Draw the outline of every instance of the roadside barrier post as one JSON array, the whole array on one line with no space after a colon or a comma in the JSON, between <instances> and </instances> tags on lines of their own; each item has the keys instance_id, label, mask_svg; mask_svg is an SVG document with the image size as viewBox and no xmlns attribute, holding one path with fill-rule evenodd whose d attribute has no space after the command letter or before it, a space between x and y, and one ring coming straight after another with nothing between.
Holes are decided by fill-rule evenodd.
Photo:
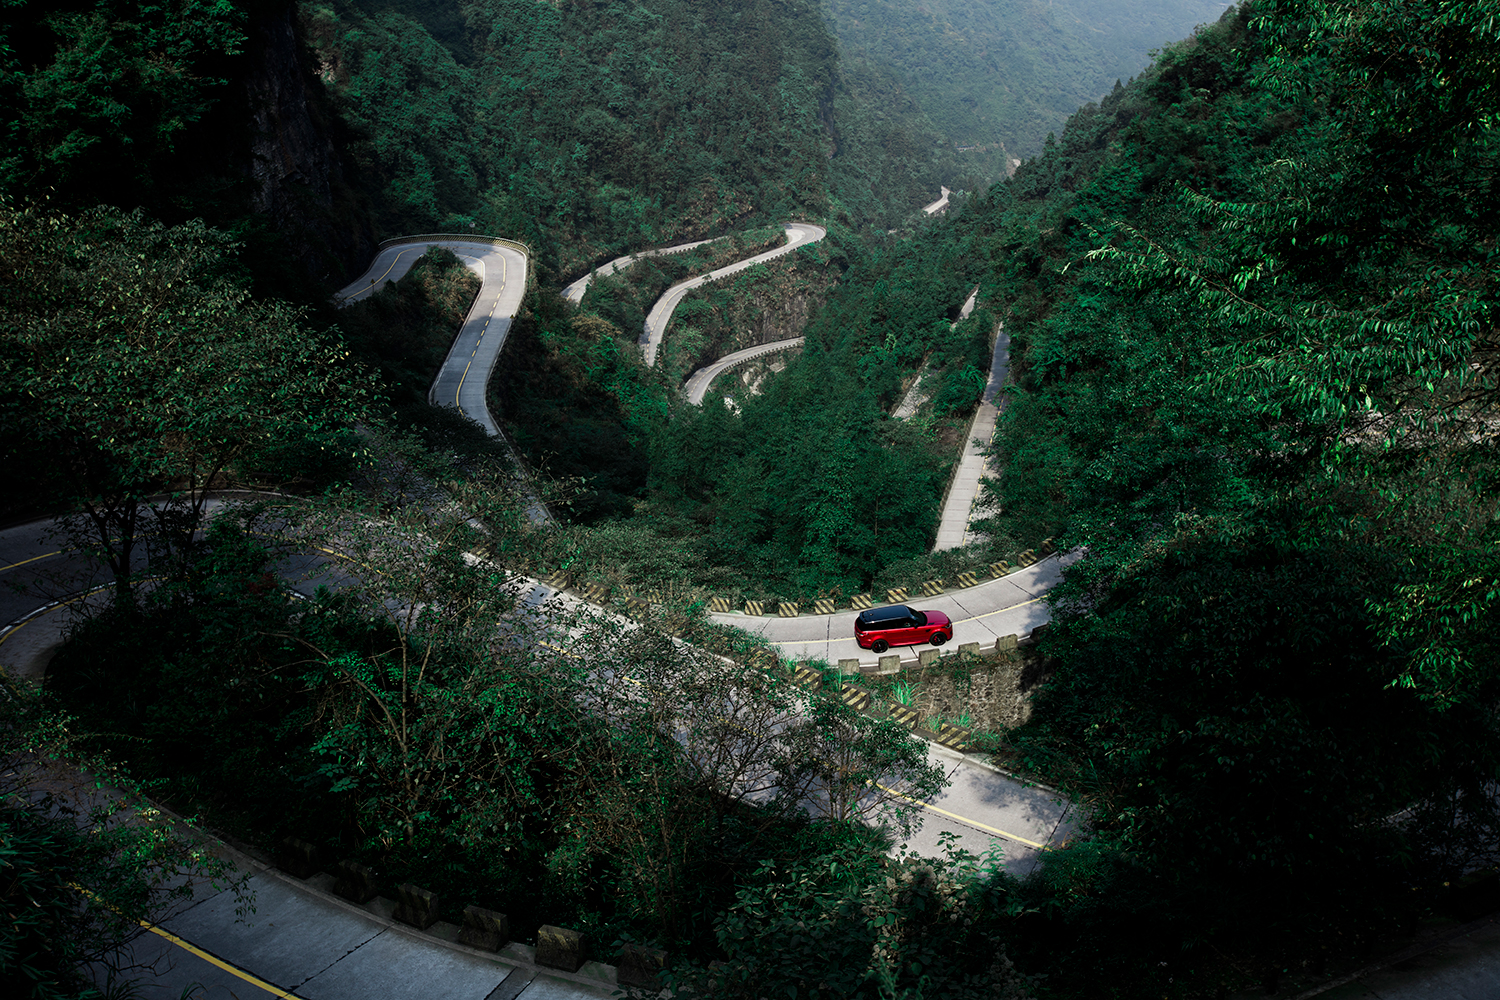
<instances>
[{"instance_id":1,"label":"roadside barrier post","mask_svg":"<svg viewBox=\"0 0 1500 1000\"><path fill-rule=\"evenodd\" d=\"M535 957L536 964L576 973L587 959L588 938L580 931L549 925L539 927Z\"/></svg>"},{"instance_id":2,"label":"roadside barrier post","mask_svg":"<svg viewBox=\"0 0 1500 1000\"><path fill-rule=\"evenodd\" d=\"M465 907L462 927L457 939L459 943L482 950L499 951L510 939L508 919L506 914L471 905Z\"/></svg>"},{"instance_id":3,"label":"roadside barrier post","mask_svg":"<svg viewBox=\"0 0 1500 1000\"><path fill-rule=\"evenodd\" d=\"M408 883L397 887L397 906L392 916L396 920L425 931L437 922L441 906L440 897L435 893Z\"/></svg>"}]
</instances>

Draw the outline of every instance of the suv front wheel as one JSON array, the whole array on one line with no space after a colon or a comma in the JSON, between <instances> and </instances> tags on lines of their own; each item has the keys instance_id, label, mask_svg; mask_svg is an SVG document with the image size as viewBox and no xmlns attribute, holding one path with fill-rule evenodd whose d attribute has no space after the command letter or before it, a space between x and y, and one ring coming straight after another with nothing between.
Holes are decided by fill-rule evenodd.
<instances>
[{"instance_id":1,"label":"suv front wheel","mask_svg":"<svg viewBox=\"0 0 1500 1000\"><path fill-rule=\"evenodd\" d=\"M931 645L935 646L939 646L946 642L949 637L941 632L935 632L930 638Z\"/></svg>"}]
</instances>

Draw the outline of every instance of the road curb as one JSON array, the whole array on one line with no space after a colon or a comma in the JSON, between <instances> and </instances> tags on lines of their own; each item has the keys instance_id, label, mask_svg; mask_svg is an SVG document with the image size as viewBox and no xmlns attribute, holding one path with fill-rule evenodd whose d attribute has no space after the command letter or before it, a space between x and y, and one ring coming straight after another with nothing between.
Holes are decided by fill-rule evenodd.
<instances>
[{"instance_id":1,"label":"road curb","mask_svg":"<svg viewBox=\"0 0 1500 1000\"><path fill-rule=\"evenodd\" d=\"M226 857L241 873L271 877L299 894L319 899L386 930L395 931L416 942L486 961L498 966L531 970L540 976L546 976L605 991L604 996L618 988L616 966L601 962L586 963L606 973L604 978L591 976L537 964L534 959L534 947L513 940L496 952L475 948L397 921L379 910L394 910L396 904L387 897L378 894L368 905L357 904L314 884L311 879L299 879L258 856L259 849L190 823L176 811L146 796L146 801L177 825L208 842L216 852ZM374 909L380 903L387 904L379 909Z\"/></svg>"}]
</instances>

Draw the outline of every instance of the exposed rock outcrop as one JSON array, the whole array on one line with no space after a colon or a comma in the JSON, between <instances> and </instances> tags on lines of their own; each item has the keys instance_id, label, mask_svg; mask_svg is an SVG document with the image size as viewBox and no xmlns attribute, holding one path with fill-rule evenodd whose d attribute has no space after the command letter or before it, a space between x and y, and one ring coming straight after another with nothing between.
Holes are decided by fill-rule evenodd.
<instances>
[{"instance_id":1,"label":"exposed rock outcrop","mask_svg":"<svg viewBox=\"0 0 1500 1000\"><path fill-rule=\"evenodd\" d=\"M377 241L368 215L347 179L335 136L340 127L307 49L300 43L293 5L280 13L256 21L249 27L247 70L238 82L247 103L251 133L248 164L253 206L282 235L301 268L315 280L335 284L365 265Z\"/></svg>"}]
</instances>

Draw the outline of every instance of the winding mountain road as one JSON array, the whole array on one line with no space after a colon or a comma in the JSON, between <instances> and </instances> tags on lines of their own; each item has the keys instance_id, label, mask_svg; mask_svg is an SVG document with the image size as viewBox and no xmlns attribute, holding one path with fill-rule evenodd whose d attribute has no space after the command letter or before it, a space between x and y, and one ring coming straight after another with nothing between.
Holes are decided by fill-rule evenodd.
<instances>
[{"instance_id":1,"label":"winding mountain road","mask_svg":"<svg viewBox=\"0 0 1500 1000\"><path fill-rule=\"evenodd\" d=\"M705 284L734 274L758 264L784 255L826 238L827 229L814 224L793 222L785 225L787 242L781 246L673 285L654 304L646 319L640 341L646 365L651 368L655 364L660 345L673 313L688 292Z\"/></svg>"},{"instance_id":2,"label":"winding mountain road","mask_svg":"<svg viewBox=\"0 0 1500 1000\"><path fill-rule=\"evenodd\" d=\"M338 302L353 303L405 275L430 245L442 246L454 252L481 276L482 285L429 392L429 400L436 405L452 406L481 425L491 436L502 436L486 402L487 384L525 293L528 273L528 258L521 244L489 242L441 235L406 239L384 247L364 274L338 293Z\"/></svg>"},{"instance_id":3,"label":"winding mountain road","mask_svg":"<svg viewBox=\"0 0 1500 1000\"><path fill-rule=\"evenodd\" d=\"M725 237L720 237L643 251L618 257L569 284L562 289L562 296L576 305L581 303L588 287L594 278L611 276L642 259L682 253L715 242Z\"/></svg>"},{"instance_id":4,"label":"winding mountain road","mask_svg":"<svg viewBox=\"0 0 1500 1000\"><path fill-rule=\"evenodd\" d=\"M940 189L941 195L937 200L923 207L923 212L927 215L931 216L945 211L948 206L950 196L952 192L943 185Z\"/></svg>"},{"instance_id":5,"label":"winding mountain road","mask_svg":"<svg viewBox=\"0 0 1500 1000\"><path fill-rule=\"evenodd\" d=\"M710 365L700 369L685 381L683 391L687 401L693 405L701 405L710 386L717 377L727 371L751 360L801 346L806 338L800 337L754 346L727 355Z\"/></svg>"},{"instance_id":6,"label":"winding mountain road","mask_svg":"<svg viewBox=\"0 0 1500 1000\"><path fill-rule=\"evenodd\" d=\"M354 1000L374 996L402 1000L439 996L478 1000L578 1000L609 995L613 971L594 965L573 976L536 968L529 949L516 945L497 955L480 953L394 923L376 902L361 908L330 895L316 880L305 883L241 857L257 895L257 911L241 921L229 896L210 888L136 944L141 958L160 963L139 995L168 1000L195 983L205 988L199 995ZM944 833L975 853L1002 846L1005 866L1020 875L1034 868L1042 850L1070 837L1078 824L1071 804L1047 790L1026 786L979 761L931 743L927 754L948 776L948 788L922 806L924 818L905 846L920 853L939 854ZM447 246L482 277L481 288L430 394L434 403L456 406L498 436L483 391L527 286L526 256L515 245L439 235L385 245L368 271L339 294L343 302L357 301L405 274L430 244ZM0 668L13 678L38 682L64 637L67 607L104 583L96 566L54 541L51 518L0 529L0 622ZM957 644L1028 632L1049 618L1043 594L1058 580L1064 560L1053 557L1009 576L918 602L950 613ZM790 658L875 660L852 640L852 611L834 615L775 619L716 614L714 619L759 633ZM816 241L826 234L820 226L789 224L787 245L673 287L654 310L656 336L647 338L651 362L674 306L689 289ZM538 581L527 581L523 604L583 603ZM326 572L325 559L297 556L282 572L312 582ZM784 342L748 349L764 353L793 345ZM697 392L699 400L713 377L706 374Z\"/></svg>"}]
</instances>

